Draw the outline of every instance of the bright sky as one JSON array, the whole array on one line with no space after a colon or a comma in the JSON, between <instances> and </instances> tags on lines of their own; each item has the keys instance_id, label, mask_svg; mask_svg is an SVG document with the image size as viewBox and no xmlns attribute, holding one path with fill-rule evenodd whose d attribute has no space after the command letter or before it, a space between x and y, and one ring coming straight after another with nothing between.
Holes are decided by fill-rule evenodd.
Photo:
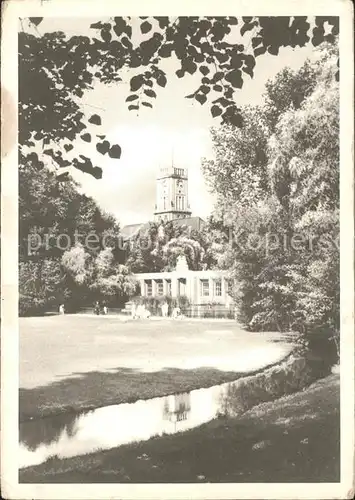
<instances>
[{"instance_id":1,"label":"bright sky","mask_svg":"<svg viewBox=\"0 0 355 500\"><path fill-rule=\"evenodd\" d=\"M135 111L128 111L125 100L129 92L129 75L121 84L109 85L99 84L85 94L82 99L84 113L89 116L96 112L102 117L102 126L99 131L93 127L92 132L106 134L108 140L121 146L122 155L120 160L113 160L97 153L95 147L78 139L75 144L75 151L90 157L95 165L100 166L103 170L103 179L97 180L73 169L75 177L81 184L84 192L95 199L101 207L115 215L122 225L151 220L155 203L155 178L159 166L171 164L173 154L174 165L189 168L189 183L190 203L193 214L204 218L211 212L213 205L213 197L207 190L201 171L201 158L212 156L212 147L209 131L211 126L218 124L211 116L208 102L204 105L183 97L197 88L196 75L178 79L175 75L176 67L172 58L165 61L168 83L165 89L159 87L153 109L147 108L140 110L138 117ZM253 79L245 75L244 86L237 94L237 104L260 104L266 81L277 74L283 67L288 66L296 69L302 65L306 58L312 56L312 47L298 49L285 48L280 50L279 56L265 55L258 58ZM52 18L43 21L37 29L42 33L49 31L64 31L69 36L87 34L89 25L98 19Z\"/></svg>"}]
</instances>

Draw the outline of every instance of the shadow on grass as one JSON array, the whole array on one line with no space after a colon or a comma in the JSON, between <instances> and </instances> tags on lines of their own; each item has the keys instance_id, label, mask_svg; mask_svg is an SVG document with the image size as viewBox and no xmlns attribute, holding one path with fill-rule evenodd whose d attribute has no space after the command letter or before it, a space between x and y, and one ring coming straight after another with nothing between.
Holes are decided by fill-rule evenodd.
<instances>
[{"instance_id":1,"label":"shadow on grass","mask_svg":"<svg viewBox=\"0 0 355 500\"><path fill-rule=\"evenodd\" d=\"M231 381L246 375L242 373L221 371L217 369L205 367L194 369L167 368L156 372L143 372L128 368L117 368L110 371L94 371L86 373L74 373L69 377L47 385L29 389L20 388L19 395L19 404L20 422L66 413L76 414L83 411L114 404L135 402L140 399L149 399L182 392L188 392L197 388L209 387Z\"/></svg>"}]
</instances>

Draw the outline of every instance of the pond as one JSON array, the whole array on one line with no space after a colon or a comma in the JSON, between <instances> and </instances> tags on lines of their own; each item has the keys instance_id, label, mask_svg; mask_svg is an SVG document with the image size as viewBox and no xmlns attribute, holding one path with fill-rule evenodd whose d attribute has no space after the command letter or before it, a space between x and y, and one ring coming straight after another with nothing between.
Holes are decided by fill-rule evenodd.
<instances>
[{"instance_id":1,"label":"pond","mask_svg":"<svg viewBox=\"0 0 355 500\"><path fill-rule=\"evenodd\" d=\"M194 428L221 416L235 416L262 402L269 401L301 389L325 374L320 372L318 363L294 352L284 361L253 375L244 376L234 381L207 388L197 389L187 393L176 394L124 404L112 405L85 412L59 415L20 423L20 439L19 468L41 464L52 457L66 458L112 448L166 434L173 434Z\"/></svg>"}]
</instances>

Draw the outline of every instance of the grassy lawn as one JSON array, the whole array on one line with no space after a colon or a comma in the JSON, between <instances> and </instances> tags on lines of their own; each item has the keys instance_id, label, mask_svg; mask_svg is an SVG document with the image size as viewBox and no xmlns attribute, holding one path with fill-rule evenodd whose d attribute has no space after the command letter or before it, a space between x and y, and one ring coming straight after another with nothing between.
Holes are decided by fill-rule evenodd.
<instances>
[{"instance_id":1,"label":"grassy lawn","mask_svg":"<svg viewBox=\"0 0 355 500\"><path fill-rule=\"evenodd\" d=\"M332 375L317 382L303 391L280 399L274 402L259 405L238 418L218 419L187 432L152 439L148 441L124 446L118 448L63 460L52 459L41 465L24 469L20 473L20 482L80 483L109 482L262 482L335 482L340 481L339 436L339 376Z\"/></svg>"},{"instance_id":2,"label":"grassy lawn","mask_svg":"<svg viewBox=\"0 0 355 500\"><path fill-rule=\"evenodd\" d=\"M20 421L44 416L155 397L210 386L235 379L241 374L253 372L278 361L286 356L292 348L281 335L272 333L257 334L245 332L233 321L171 321L123 321L118 317L104 317L67 315L36 318L21 318L20 323Z\"/></svg>"}]
</instances>

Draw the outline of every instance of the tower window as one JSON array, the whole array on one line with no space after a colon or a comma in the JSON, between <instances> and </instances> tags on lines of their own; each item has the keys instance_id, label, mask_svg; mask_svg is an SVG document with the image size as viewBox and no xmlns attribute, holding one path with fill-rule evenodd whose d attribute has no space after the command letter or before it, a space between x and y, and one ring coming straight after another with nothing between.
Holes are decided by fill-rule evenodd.
<instances>
[{"instance_id":1,"label":"tower window","mask_svg":"<svg viewBox=\"0 0 355 500\"><path fill-rule=\"evenodd\" d=\"M184 196L180 195L179 195L177 196L176 197L176 206L177 210L184 210Z\"/></svg>"}]
</instances>

